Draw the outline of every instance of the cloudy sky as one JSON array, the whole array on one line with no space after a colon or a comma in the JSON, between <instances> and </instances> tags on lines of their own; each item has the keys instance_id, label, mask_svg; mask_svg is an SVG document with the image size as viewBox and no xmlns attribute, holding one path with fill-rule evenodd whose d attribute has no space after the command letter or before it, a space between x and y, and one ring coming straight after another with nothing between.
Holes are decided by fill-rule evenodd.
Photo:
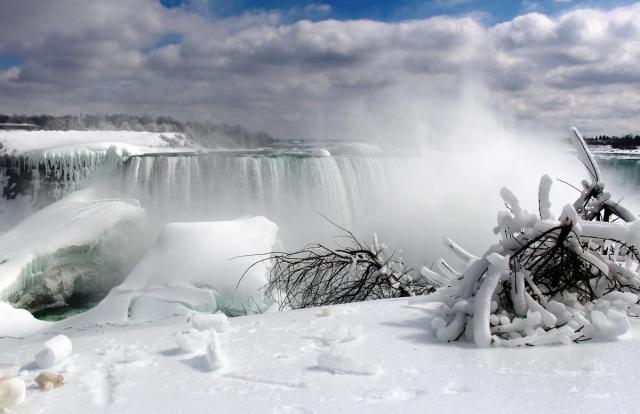
<instances>
[{"instance_id":1,"label":"cloudy sky","mask_svg":"<svg viewBox=\"0 0 640 414\"><path fill-rule=\"evenodd\" d=\"M563 131L575 124L589 133L640 133L640 3L622 1L412 0L338 0L322 2L295 0L126 0L95 1L81 0L3 0L0 16L0 113L130 113L175 116L184 119L210 119L267 131L281 137L340 138L390 137L403 134L432 135L467 124L467 130L490 117L525 128Z\"/></svg>"}]
</instances>

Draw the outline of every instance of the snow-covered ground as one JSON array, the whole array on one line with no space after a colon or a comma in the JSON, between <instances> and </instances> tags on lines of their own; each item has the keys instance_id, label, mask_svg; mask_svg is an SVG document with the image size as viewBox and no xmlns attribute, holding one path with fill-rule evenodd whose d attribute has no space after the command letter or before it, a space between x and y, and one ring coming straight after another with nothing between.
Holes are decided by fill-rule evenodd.
<instances>
[{"instance_id":1,"label":"snow-covered ground","mask_svg":"<svg viewBox=\"0 0 640 414\"><path fill-rule=\"evenodd\" d=\"M10 131L0 131L1 150L3 154L12 155L27 155L32 157L41 156L45 158L68 156L75 153L105 151L112 146L129 155L141 155L146 153L194 151L194 149L182 134L170 132L164 133L129 131Z\"/></svg>"},{"instance_id":2,"label":"snow-covered ground","mask_svg":"<svg viewBox=\"0 0 640 414\"><path fill-rule=\"evenodd\" d=\"M49 369L63 374L65 383L61 388L45 391L38 390L33 380L41 371L34 363L34 356L51 335L19 339L0 339L0 362L21 365L21 378L27 382L27 400L12 413L148 413L183 413L226 412L230 413L479 412L505 413L574 412L637 412L636 386L640 377L638 322L634 320L631 332L617 342L590 342L565 346L528 347L515 349L479 348L470 345L440 343L429 330L434 305L409 305L406 299L351 304L322 309L310 309L232 318L229 330L219 334L221 351L229 361L223 369L211 371L204 353L186 354L176 345L175 334L187 327L186 317L180 317L145 325L64 330L64 334L71 338L74 350L71 358Z\"/></svg>"},{"instance_id":3,"label":"snow-covered ground","mask_svg":"<svg viewBox=\"0 0 640 414\"><path fill-rule=\"evenodd\" d=\"M631 157L636 157L640 156L640 149L624 149L614 148L608 145L600 145L596 146L591 146L590 148L594 155L600 156Z\"/></svg>"}]
</instances>

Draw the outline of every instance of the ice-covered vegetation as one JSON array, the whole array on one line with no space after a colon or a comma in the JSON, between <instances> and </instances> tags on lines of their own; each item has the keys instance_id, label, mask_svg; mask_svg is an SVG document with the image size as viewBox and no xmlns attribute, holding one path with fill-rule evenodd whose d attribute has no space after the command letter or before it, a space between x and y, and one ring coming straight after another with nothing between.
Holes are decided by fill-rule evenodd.
<instances>
[{"instance_id":1,"label":"ice-covered vegetation","mask_svg":"<svg viewBox=\"0 0 640 414\"><path fill-rule=\"evenodd\" d=\"M480 346L515 346L578 342L598 337L614 338L625 334L630 326L627 315L640 316L639 296L640 288L639 262L640 224L630 212L611 199L611 195L605 192L598 167L577 130L573 129L572 134L579 158L585 164L592 182L584 181L580 197L572 204L566 204L557 220L552 213L549 192L552 180L546 175L540 180L538 215L527 212L513 193L505 187L500 193L508 210L499 213L495 232L501 235L501 241L491 247L478 259L452 243L452 248L465 263L461 272L448 271L449 284L425 300L442 302L438 317L430 321L440 340L451 341L464 338Z\"/></svg>"}]
</instances>

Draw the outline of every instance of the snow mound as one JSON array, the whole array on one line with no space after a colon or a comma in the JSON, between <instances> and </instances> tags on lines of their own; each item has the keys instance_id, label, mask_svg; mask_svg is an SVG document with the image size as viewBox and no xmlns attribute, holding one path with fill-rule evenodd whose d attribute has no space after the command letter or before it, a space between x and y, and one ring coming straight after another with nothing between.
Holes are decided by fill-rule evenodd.
<instances>
[{"instance_id":1,"label":"snow mound","mask_svg":"<svg viewBox=\"0 0 640 414\"><path fill-rule=\"evenodd\" d=\"M32 314L26 310L22 309L17 309L5 302L0 302L0 337L24 337L29 336L45 328L51 324L50 322L41 321L34 318Z\"/></svg>"},{"instance_id":2,"label":"snow mound","mask_svg":"<svg viewBox=\"0 0 640 414\"><path fill-rule=\"evenodd\" d=\"M186 223L171 223L165 226L154 246L134 268L121 285L113 289L106 298L95 307L84 313L65 320L62 326L81 326L97 324L122 324L152 321L175 315L189 315L193 310L211 313L222 311L231 315L266 309L270 303L263 295L262 290L267 281L270 265L267 261L253 265L256 257L245 255L272 251L277 241L277 225L263 217L253 217L231 221ZM206 325L215 330L226 330L226 324L220 316L208 316L194 315L192 323L199 327Z\"/></svg>"},{"instance_id":3,"label":"snow mound","mask_svg":"<svg viewBox=\"0 0 640 414\"><path fill-rule=\"evenodd\" d=\"M97 199L93 191L83 189L33 214L6 233L0 235L0 301L10 302L21 308L35 308L45 305L62 305L79 285L104 284L108 289L117 283L118 268L129 253L135 251L136 227L130 223L141 223L146 211L139 207L135 201L112 199ZM99 260L105 265L106 273L101 273L96 264Z\"/></svg>"}]
</instances>

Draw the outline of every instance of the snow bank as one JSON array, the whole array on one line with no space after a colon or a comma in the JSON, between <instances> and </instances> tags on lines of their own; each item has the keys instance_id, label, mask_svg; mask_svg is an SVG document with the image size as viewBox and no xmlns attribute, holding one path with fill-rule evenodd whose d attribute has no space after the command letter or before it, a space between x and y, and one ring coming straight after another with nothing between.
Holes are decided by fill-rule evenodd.
<instances>
[{"instance_id":1,"label":"snow bank","mask_svg":"<svg viewBox=\"0 0 640 414\"><path fill-rule=\"evenodd\" d=\"M0 302L0 337L24 337L29 336L49 326L51 323L38 320L29 312L23 309L17 309L5 302ZM0 371L0 377L3 376Z\"/></svg>"},{"instance_id":2,"label":"snow bank","mask_svg":"<svg viewBox=\"0 0 640 414\"><path fill-rule=\"evenodd\" d=\"M97 199L92 191L84 190L73 194L33 214L6 233L0 235L0 300L16 304L23 308L36 307L45 304L59 305L64 303L80 281L89 284L93 282L115 285L118 281L87 280L91 278L114 278L120 264L135 250L136 227L130 223L140 223L145 216L145 211L133 201L112 199ZM95 264L99 260L107 273L101 273Z\"/></svg>"},{"instance_id":3,"label":"snow bank","mask_svg":"<svg viewBox=\"0 0 640 414\"><path fill-rule=\"evenodd\" d=\"M126 131L0 131L0 142L2 146L2 155L35 155L40 154L44 158L58 157L75 152L80 154L84 151L103 151L112 146L118 147L130 155L138 155L151 152L168 152L183 151L191 145L182 134L169 132L160 133L152 132Z\"/></svg>"},{"instance_id":4,"label":"snow bank","mask_svg":"<svg viewBox=\"0 0 640 414\"><path fill-rule=\"evenodd\" d=\"M165 226L155 245L134 268L121 285L113 289L106 298L93 309L65 320L60 326L78 326L96 324L120 324L144 322L179 314L190 314L194 310L212 313L221 310L228 314L237 314L267 309L269 302L263 297L262 290L267 281L270 265L266 262L251 266L257 259L248 255L272 251L277 241L277 225L263 217L253 217L232 221L185 223L171 223ZM216 331L226 329L224 321L217 317L206 318L196 316L193 322L197 325L212 325Z\"/></svg>"}]
</instances>

